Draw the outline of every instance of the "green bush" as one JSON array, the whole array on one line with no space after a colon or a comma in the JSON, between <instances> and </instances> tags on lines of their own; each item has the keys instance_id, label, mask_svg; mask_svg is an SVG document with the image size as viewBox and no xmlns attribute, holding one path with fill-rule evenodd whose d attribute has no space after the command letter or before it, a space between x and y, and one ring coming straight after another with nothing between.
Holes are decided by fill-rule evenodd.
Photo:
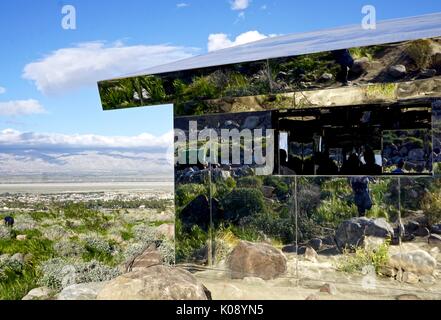
<instances>
[{"instance_id":1,"label":"green bush","mask_svg":"<svg viewBox=\"0 0 441 320\"><path fill-rule=\"evenodd\" d=\"M424 39L420 40L414 41L407 47L406 51L407 55L412 59L415 64L419 69L423 69L427 67L431 61L432 48L431 45L431 40Z\"/></svg>"},{"instance_id":2,"label":"green bush","mask_svg":"<svg viewBox=\"0 0 441 320\"><path fill-rule=\"evenodd\" d=\"M115 247L114 244L102 238L94 236L90 236L84 239L85 244L85 248L86 252L82 256L85 261L97 260L102 262L113 263L114 259L113 255L115 251Z\"/></svg>"},{"instance_id":3,"label":"green bush","mask_svg":"<svg viewBox=\"0 0 441 320\"><path fill-rule=\"evenodd\" d=\"M176 256L177 262L189 262L194 256L196 252L206 246L208 238L208 233L203 231L199 226L193 225L189 232L185 232L182 227L182 223L178 220L176 222Z\"/></svg>"},{"instance_id":4,"label":"green bush","mask_svg":"<svg viewBox=\"0 0 441 320\"><path fill-rule=\"evenodd\" d=\"M254 188L259 189L262 187L263 183L261 179L255 176L246 176L248 177L239 178L237 182L237 187L242 188Z\"/></svg>"},{"instance_id":5,"label":"green bush","mask_svg":"<svg viewBox=\"0 0 441 320\"><path fill-rule=\"evenodd\" d=\"M290 190L288 183L286 183L284 178L277 177L273 176L266 176L263 182L265 186L275 187L275 192L278 198L283 198L287 196Z\"/></svg>"},{"instance_id":6,"label":"green bush","mask_svg":"<svg viewBox=\"0 0 441 320\"><path fill-rule=\"evenodd\" d=\"M266 209L263 193L259 190L247 188L239 188L232 191L222 202L225 213L226 218L231 221L235 222L239 222L242 218L259 213L264 212Z\"/></svg>"},{"instance_id":7,"label":"green bush","mask_svg":"<svg viewBox=\"0 0 441 320\"><path fill-rule=\"evenodd\" d=\"M187 205L197 197L200 195L207 194L207 191L205 186L200 184L182 184L177 187L175 197L176 201L176 205L179 207L184 207Z\"/></svg>"},{"instance_id":8,"label":"green bush","mask_svg":"<svg viewBox=\"0 0 441 320\"><path fill-rule=\"evenodd\" d=\"M236 189L236 181L232 178L230 177L224 181L220 182L216 182L216 183L211 185L212 187L212 196L216 198L221 199L225 198L235 187Z\"/></svg>"},{"instance_id":9,"label":"green bush","mask_svg":"<svg viewBox=\"0 0 441 320\"><path fill-rule=\"evenodd\" d=\"M59 291L68 286L75 284L95 282L101 282L111 280L120 275L120 272L117 267L110 267L96 261L84 262L71 261L58 258L51 259L43 263L39 270L41 272L42 276L39 281L39 285L47 287Z\"/></svg>"},{"instance_id":10,"label":"green bush","mask_svg":"<svg viewBox=\"0 0 441 320\"><path fill-rule=\"evenodd\" d=\"M373 266L378 274L380 268L386 265L389 260L389 243L385 242L375 250L368 250L364 248L357 248L354 254L349 252L350 251L345 251L342 258L338 261L337 265L337 269L342 272L351 273L362 272L366 266Z\"/></svg>"},{"instance_id":11,"label":"green bush","mask_svg":"<svg viewBox=\"0 0 441 320\"><path fill-rule=\"evenodd\" d=\"M268 212L263 212L265 213L260 213L246 219L248 225L252 226L256 230L262 232L273 239L280 241L285 244L292 243L296 238L295 229L295 225L291 217L283 218L276 214Z\"/></svg>"},{"instance_id":12,"label":"green bush","mask_svg":"<svg viewBox=\"0 0 441 320\"><path fill-rule=\"evenodd\" d=\"M422 203L425 214L428 218L430 224L437 224L441 222L441 193L439 190L436 192L431 192L427 194L424 198Z\"/></svg>"}]
</instances>

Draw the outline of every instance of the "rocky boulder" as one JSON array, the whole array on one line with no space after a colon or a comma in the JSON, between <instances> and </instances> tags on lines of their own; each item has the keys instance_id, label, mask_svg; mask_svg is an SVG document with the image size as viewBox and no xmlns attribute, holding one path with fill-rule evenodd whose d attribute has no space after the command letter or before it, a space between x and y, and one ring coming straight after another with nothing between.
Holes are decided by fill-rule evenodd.
<instances>
[{"instance_id":1,"label":"rocky boulder","mask_svg":"<svg viewBox=\"0 0 441 320\"><path fill-rule=\"evenodd\" d=\"M367 72L368 68L369 68L370 64L369 58L365 57L364 57L354 61L354 63L351 69L352 72L358 75L360 75L366 72Z\"/></svg>"},{"instance_id":2,"label":"rocky boulder","mask_svg":"<svg viewBox=\"0 0 441 320\"><path fill-rule=\"evenodd\" d=\"M107 282L102 282L100 283L91 283L75 284L65 288L58 294L57 299L58 300L73 301L77 301L96 300L99 292L103 289Z\"/></svg>"},{"instance_id":3,"label":"rocky boulder","mask_svg":"<svg viewBox=\"0 0 441 320\"><path fill-rule=\"evenodd\" d=\"M137 271L128 273L109 281L99 293L97 297L98 300L207 300L211 299L211 294L191 273L185 270L162 265L159 265Z\"/></svg>"},{"instance_id":4,"label":"rocky boulder","mask_svg":"<svg viewBox=\"0 0 441 320\"><path fill-rule=\"evenodd\" d=\"M175 236L175 225L173 224L163 224L156 228L156 234L161 238L170 239L168 240L173 240Z\"/></svg>"},{"instance_id":5,"label":"rocky boulder","mask_svg":"<svg viewBox=\"0 0 441 320\"><path fill-rule=\"evenodd\" d=\"M441 224L437 224L439 225L433 225L431 228L431 233L434 234L441 235Z\"/></svg>"},{"instance_id":6,"label":"rocky boulder","mask_svg":"<svg viewBox=\"0 0 441 320\"><path fill-rule=\"evenodd\" d=\"M392 238L394 235L394 231L391 225L384 219L370 219L363 217L359 218L354 218L343 222L337 229L335 237L335 241L339 249L341 250L345 248L353 248L364 245L363 244L365 237L385 238Z\"/></svg>"},{"instance_id":7,"label":"rocky boulder","mask_svg":"<svg viewBox=\"0 0 441 320\"><path fill-rule=\"evenodd\" d=\"M53 290L49 288L45 287L40 287L38 288L32 289L26 296L21 299L24 300L46 300L50 299L53 294Z\"/></svg>"},{"instance_id":8,"label":"rocky boulder","mask_svg":"<svg viewBox=\"0 0 441 320\"><path fill-rule=\"evenodd\" d=\"M396 254L390 257L389 266L390 266L399 270L402 269L406 272L413 273L419 275L431 275L434 273L437 263L437 261L427 252L423 250L417 250L408 252Z\"/></svg>"},{"instance_id":9,"label":"rocky boulder","mask_svg":"<svg viewBox=\"0 0 441 320\"><path fill-rule=\"evenodd\" d=\"M429 245L433 247L437 247L441 249L441 236L437 234L432 234L428 239L428 241Z\"/></svg>"},{"instance_id":10,"label":"rocky boulder","mask_svg":"<svg viewBox=\"0 0 441 320\"><path fill-rule=\"evenodd\" d=\"M159 251L156 250L156 245L154 244L148 248L140 255L136 257L126 265L126 271L129 272L147 268L154 266L159 265L163 263L163 258Z\"/></svg>"},{"instance_id":11,"label":"rocky boulder","mask_svg":"<svg viewBox=\"0 0 441 320\"><path fill-rule=\"evenodd\" d=\"M266 243L253 243L245 241L241 241L233 250L229 256L227 262L233 279L242 279L246 277L257 277L266 280L270 280L278 277L287 271L287 260L284 254L278 249Z\"/></svg>"},{"instance_id":12,"label":"rocky boulder","mask_svg":"<svg viewBox=\"0 0 441 320\"><path fill-rule=\"evenodd\" d=\"M405 66L403 65L393 65L395 66L391 66L388 70L389 75L393 77L394 78L398 79L402 78L406 76L407 70Z\"/></svg>"}]
</instances>

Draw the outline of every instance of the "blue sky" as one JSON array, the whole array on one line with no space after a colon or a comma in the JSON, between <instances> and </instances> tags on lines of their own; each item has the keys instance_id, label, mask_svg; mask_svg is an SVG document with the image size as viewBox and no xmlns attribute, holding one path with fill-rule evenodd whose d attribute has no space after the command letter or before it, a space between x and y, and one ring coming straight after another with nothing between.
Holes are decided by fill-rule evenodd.
<instances>
[{"instance_id":1,"label":"blue sky","mask_svg":"<svg viewBox=\"0 0 441 320\"><path fill-rule=\"evenodd\" d=\"M168 106L106 112L102 111L95 81L141 70L156 64L160 64L192 55L206 53L209 36L223 34L223 38L233 43L236 37L251 31L256 31L254 35L286 34L360 23L362 18L361 8L368 4L376 6L378 20L405 17L441 11L441 1L437 0L350 0L307 0L236 0L236 8L231 0L92 0L69 0L65 1L45 0L0 0L0 140L0 153L3 144L19 143L25 137L32 137L34 147L38 146L39 141L51 140L53 134L59 141L66 139L73 145L84 135L107 137L123 136L128 137L149 133L141 138L153 145L154 136L164 135L172 129L172 108ZM69 4L76 8L77 30L65 30L61 27L62 7ZM121 139L116 145L127 140Z\"/></svg>"}]
</instances>

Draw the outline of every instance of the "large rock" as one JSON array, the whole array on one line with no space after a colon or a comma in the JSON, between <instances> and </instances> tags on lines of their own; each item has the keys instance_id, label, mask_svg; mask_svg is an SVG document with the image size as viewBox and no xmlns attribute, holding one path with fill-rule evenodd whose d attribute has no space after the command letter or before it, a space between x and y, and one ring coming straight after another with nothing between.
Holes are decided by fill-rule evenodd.
<instances>
[{"instance_id":1,"label":"large rock","mask_svg":"<svg viewBox=\"0 0 441 320\"><path fill-rule=\"evenodd\" d=\"M125 274L109 281L99 293L97 299L100 300L207 300L211 299L211 293L189 272L182 269L161 265Z\"/></svg>"},{"instance_id":2,"label":"large rock","mask_svg":"<svg viewBox=\"0 0 441 320\"><path fill-rule=\"evenodd\" d=\"M133 259L133 261L126 266L126 268L127 272L136 271L158 265L161 265L163 262L163 258L160 252L156 250L156 247L154 243L153 245L148 248L140 255Z\"/></svg>"},{"instance_id":3,"label":"large rock","mask_svg":"<svg viewBox=\"0 0 441 320\"><path fill-rule=\"evenodd\" d=\"M321 248L323 244L323 241L321 239L315 238L313 239L311 239L308 243L308 245L316 251L319 251Z\"/></svg>"},{"instance_id":4,"label":"large rock","mask_svg":"<svg viewBox=\"0 0 441 320\"><path fill-rule=\"evenodd\" d=\"M58 294L57 299L58 300L75 301L96 300L99 292L106 286L107 282L103 282L99 283L91 283L75 284L65 288Z\"/></svg>"},{"instance_id":5,"label":"large rock","mask_svg":"<svg viewBox=\"0 0 441 320\"><path fill-rule=\"evenodd\" d=\"M386 238L392 238L394 234L394 231L391 225L384 219L370 219L363 217L359 218L353 218L353 219L344 221L338 228L336 232L335 239L337 245L340 250L347 248L354 248L363 245L365 237Z\"/></svg>"},{"instance_id":6,"label":"large rock","mask_svg":"<svg viewBox=\"0 0 441 320\"><path fill-rule=\"evenodd\" d=\"M395 66L391 66L388 71L391 76L398 79L401 78L402 78L406 75L407 71L406 67L403 65L393 65Z\"/></svg>"},{"instance_id":7,"label":"large rock","mask_svg":"<svg viewBox=\"0 0 441 320\"><path fill-rule=\"evenodd\" d=\"M26 296L21 299L24 300L46 300L50 299L54 291L49 288L45 287L40 287L38 288L32 289Z\"/></svg>"},{"instance_id":8,"label":"large rock","mask_svg":"<svg viewBox=\"0 0 441 320\"><path fill-rule=\"evenodd\" d=\"M389 265L397 269L402 269L407 272L409 272L420 275L431 275L434 273L437 263L437 261L427 252L423 250L417 250L408 252L396 254L391 257L389 261Z\"/></svg>"},{"instance_id":9,"label":"large rock","mask_svg":"<svg viewBox=\"0 0 441 320\"><path fill-rule=\"evenodd\" d=\"M441 224L437 224L439 225L433 225L431 229L431 233L434 234L441 235Z\"/></svg>"},{"instance_id":10,"label":"large rock","mask_svg":"<svg viewBox=\"0 0 441 320\"><path fill-rule=\"evenodd\" d=\"M286 272L287 268L287 260L284 254L279 250L268 244L262 243L257 244L245 241L241 241L233 250L228 259L228 265L231 271L231 275L233 279L241 279L252 276L268 280L276 278Z\"/></svg>"},{"instance_id":11,"label":"large rock","mask_svg":"<svg viewBox=\"0 0 441 320\"><path fill-rule=\"evenodd\" d=\"M441 249L441 236L437 234L432 234L428 239L428 241L429 245L433 247L437 247Z\"/></svg>"},{"instance_id":12,"label":"large rock","mask_svg":"<svg viewBox=\"0 0 441 320\"><path fill-rule=\"evenodd\" d=\"M365 57L364 57L354 61L354 63L351 69L352 72L358 75L365 73L368 69L370 65L370 63L369 58Z\"/></svg>"},{"instance_id":13,"label":"large rock","mask_svg":"<svg viewBox=\"0 0 441 320\"><path fill-rule=\"evenodd\" d=\"M173 224L163 224L158 227L157 226L156 232L159 237L171 240L173 240L175 236L175 225Z\"/></svg>"}]
</instances>

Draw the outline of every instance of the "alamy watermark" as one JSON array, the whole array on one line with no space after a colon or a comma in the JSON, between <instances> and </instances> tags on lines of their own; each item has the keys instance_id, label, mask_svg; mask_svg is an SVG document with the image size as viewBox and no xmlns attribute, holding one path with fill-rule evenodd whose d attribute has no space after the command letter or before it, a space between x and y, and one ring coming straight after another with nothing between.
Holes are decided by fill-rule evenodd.
<instances>
[{"instance_id":1,"label":"alamy watermark","mask_svg":"<svg viewBox=\"0 0 441 320\"><path fill-rule=\"evenodd\" d=\"M72 5L64 5L62 8L61 12L63 16L61 22L61 27L65 30L76 30L77 26L76 19L77 17L76 12L76 8Z\"/></svg>"},{"instance_id":2,"label":"alamy watermark","mask_svg":"<svg viewBox=\"0 0 441 320\"><path fill-rule=\"evenodd\" d=\"M364 16L361 24L363 29L366 30L375 30L376 28L376 10L375 6L371 5L364 5L362 9L362 13Z\"/></svg>"},{"instance_id":3,"label":"alamy watermark","mask_svg":"<svg viewBox=\"0 0 441 320\"><path fill-rule=\"evenodd\" d=\"M254 165L256 175L267 175L273 173L274 167L275 134L273 129L244 129L240 131L237 129L221 129L219 130L208 128L198 131L198 126L197 121L189 121L188 137L186 131L179 129L175 129L174 133L175 143L174 145L175 165L196 165L200 164L205 165Z\"/></svg>"}]
</instances>

